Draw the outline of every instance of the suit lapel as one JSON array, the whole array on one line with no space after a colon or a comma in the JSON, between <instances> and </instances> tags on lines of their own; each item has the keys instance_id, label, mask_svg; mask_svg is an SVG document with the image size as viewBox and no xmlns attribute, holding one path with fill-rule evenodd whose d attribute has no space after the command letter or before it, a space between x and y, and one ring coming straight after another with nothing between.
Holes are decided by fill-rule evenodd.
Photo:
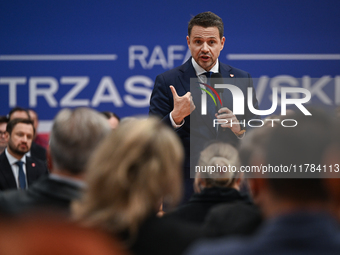
<instances>
[{"instance_id":1,"label":"suit lapel","mask_svg":"<svg viewBox=\"0 0 340 255\"><path fill-rule=\"evenodd\" d=\"M26 157L26 175L28 186L29 186L37 179L36 174L35 168L35 164L32 159L31 157Z\"/></svg>"},{"instance_id":2,"label":"suit lapel","mask_svg":"<svg viewBox=\"0 0 340 255\"><path fill-rule=\"evenodd\" d=\"M213 126L213 120L214 116L209 115L201 115L201 98L202 92L198 83L196 84L190 84L191 79L197 79L192 82L198 82L195 70L191 62L191 58L179 69L184 73L180 76L180 80L184 87L186 92L190 91L196 108L195 109L190 116L190 123L196 127L194 128L190 128L190 132L194 131L195 129L200 127L204 122L204 126L208 127L208 129L211 133L212 136L216 136L216 132ZM201 134L200 130L197 134Z\"/></svg>"}]
</instances>

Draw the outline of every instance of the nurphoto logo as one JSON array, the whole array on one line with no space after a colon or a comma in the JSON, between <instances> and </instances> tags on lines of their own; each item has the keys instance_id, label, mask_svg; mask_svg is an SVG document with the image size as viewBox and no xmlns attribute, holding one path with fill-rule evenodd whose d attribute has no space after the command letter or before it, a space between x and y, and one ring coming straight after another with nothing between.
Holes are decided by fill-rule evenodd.
<instances>
[{"instance_id":1,"label":"nurphoto logo","mask_svg":"<svg viewBox=\"0 0 340 255\"><path fill-rule=\"evenodd\" d=\"M280 100L281 110L281 115L286 116L287 105L295 105L304 115L309 116L313 115L302 105L306 103L311 99L311 92L307 89L303 88L281 87L281 95ZM215 84L214 88L206 84L202 84L209 88L216 96L219 101L220 105L223 105L220 96L216 90L227 89L231 92L233 99L233 115L245 115L245 97L242 90L237 86L229 84ZM278 99L279 87L272 87L272 105L270 109L264 110L255 109L253 102L253 88L248 86L247 93L247 104L249 111L256 115L261 116L273 114L276 110L278 105ZM296 120L292 119L285 119L281 120L277 119L268 119L264 120L258 119L250 119L247 124L251 127L260 127L264 125L265 121L271 121L273 127L275 121L281 121L281 125L285 127L294 127L298 124ZM207 93L202 93L201 98L201 115L207 115L207 95L209 95L217 106L216 101L212 93L205 89L200 88ZM229 120L217 119L213 119L213 126L227 124ZM287 98L290 93L300 93L305 97L299 98ZM237 123L246 126L245 120L244 120ZM293 122L293 125L288 125L287 122ZM231 125L236 123L230 122Z\"/></svg>"}]
</instances>

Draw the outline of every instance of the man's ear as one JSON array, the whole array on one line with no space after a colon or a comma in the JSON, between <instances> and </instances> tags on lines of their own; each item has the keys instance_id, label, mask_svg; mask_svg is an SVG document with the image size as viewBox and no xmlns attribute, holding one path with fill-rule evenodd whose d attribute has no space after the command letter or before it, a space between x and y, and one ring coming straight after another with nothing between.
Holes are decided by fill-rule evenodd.
<instances>
[{"instance_id":1,"label":"man's ear","mask_svg":"<svg viewBox=\"0 0 340 255\"><path fill-rule=\"evenodd\" d=\"M195 193L200 193L202 189L203 188L204 188L206 183L204 179L200 177L200 173L198 172L197 172L195 177L193 186Z\"/></svg>"},{"instance_id":2,"label":"man's ear","mask_svg":"<svg viewBox=\"0 0 340 255\"><path fill-rule=\"evenodd\" d=\"M7 132L5 132L5 139L8 144L9 138L9 133Z\"/></svg>"},{"instance_id":3,"label":"man's ear","mask_svg":"<svg viewBox=\"0 0 340 255\"><path fill-rule=\"evenodd\" d=\"M186 37L187 41L187 43L189 50L190 48L190 40L189 36Z\"/></svg>"},{"instance_id":4,"label":"man's ear","mask_svg":"<svg viewBox=\"0 0 340 255\"><path fill-rule=\"evenodd\" d=\"M249 188L251 192L253 200L254 200L255 204L257 204L261 203L261 200L262 194L268 192L268 183L267 179L263 178L251 178L253 179L249 179Z\"/></svg>"},{"instance_id":5,"label":"man's ear","mask_svg":"<svg viewBox=\"0 0 340 255\"><path fill-rule=\"evenodd\" d=\"M225 43L225 39L224 35L221 39L221 52L223 50Z\"/></svg>"},{"instance_id":6,"label":"man's ear","mask_svg":"<svg viewBox=\"0 0 340 255\"><path fill-rule=\"evenodd\" d=\"M53 166L51 154L49 146L46 151L47 165L48 168L51 173L53 170Z\"/></svg>"}]
</instances>

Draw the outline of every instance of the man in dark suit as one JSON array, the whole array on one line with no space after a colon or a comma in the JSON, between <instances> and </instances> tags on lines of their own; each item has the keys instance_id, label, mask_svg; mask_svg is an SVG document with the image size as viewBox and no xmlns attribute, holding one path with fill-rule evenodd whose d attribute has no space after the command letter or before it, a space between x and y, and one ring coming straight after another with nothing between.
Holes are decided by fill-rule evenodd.
<instances>
[{"instance_id":1,"label":"man in dark suit","mask_svg":"<svg viewBox=\"0 0 340 255\"><path fill-rule=\"evenodd\" d=\"M83 108L78 108L74 110L64 109L55 118L50 137L50 146L47 152L50 175L46 176L35 183L25 191L11 191L0 194L0 211L11 214L26 212L30 210L42 209L57 210L68 214L69 206L71 201L80 197L82 188L85 186L83 179L87 161L97 145L111 130L108 121L100 114L91 109Z\"/></svg>"},{"instance_id":2,"label":"man in dark suit","mask_svg":"<svg viewBox=\"0 0 340 255\"><path fill-rule=\"evenodd\" d=\"M32 144L30 150L29 150L27 155L43 161L45 162L46 160L46 149L33 141L32 140ZM20 107L16 107L12 109L11 110L8 116L9 121L18 118L26 118L32 120L34 126L34 122L31 117L28 110L25 109ZM35 126L35 131L37 131L36 128Z\"/></svg>"},{"instance_id":3,"label":"man in dark suit","mask_svg":"<svg viewBox=\"0 0 340 255\"><path fill-rule=\"evenodd\" d=\"M252 100L254 108L258 107L251 77L247 72L241 70L219 62L218 58L220 53L224 46L225 38L223 35L223 23L220 17L210 12L205 12L197 15L190 20L188 30L187 43L192 56L187 62L180 66L157 76L152 94L151 96L149 114L159 116L164 122L173 127L181 139L185 152L184 174L186 182L186 197L189 197L192 191L189 169L194 167L197 162L200 152L208 142L215 140L237 144L239 139L243 137L245 132L245 125L238 123L246 121L257 117L250 112L245 102L237 102L245 105L245 113L236 117L233 113L233 97L230 91L225 89L222 94L222 106L217 109L208 103L208 114L202 116L201 109L202 105L201 102L202 94L205 94L204 90L209 90L206 86L202 85L210 82L209 77L214 73L218 73L224 78L223 83L227 82L237 86L243 93L243 95L247 95L247 89L252 87L253 91ZM221 119L229 121L221 125L216 129L213 125L214 119ZM201 85L196 85L191 83L191 78L195 78ZM190 176L194 179L194 172ZM207 96L209 102L210 97Z\"/></svg>"},{"instance_id":4,"label":"man in dark suit","mask_svg":"<svg viewBox=\"0 0 340 255\"><path fill-rule=\"evenodd\" d=\"M2 191L10 189L25 189L38 179L43 175L48 173L46 165L41 161L32 157L27 157L26 153L30 150L32 141L34 136L34 132L33 122L27 119L14 119L7 124L6 130L9 136L8 145L5 151L0 156L0 190Z\"/></svg>"}]
</instances>

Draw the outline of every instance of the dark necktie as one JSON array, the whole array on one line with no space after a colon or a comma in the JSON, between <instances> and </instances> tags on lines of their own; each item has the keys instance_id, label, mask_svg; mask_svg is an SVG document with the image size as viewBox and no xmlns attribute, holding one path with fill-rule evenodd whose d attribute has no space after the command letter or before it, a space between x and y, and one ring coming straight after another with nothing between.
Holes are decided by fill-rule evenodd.
<instances>
[{"instance_id":1,"label":"dark necktie","mask_svg":"<svg viewBox=\"0 0 340 255\"><path fill-rule=\"evenodd\" d=\"M215 119L215 114L217 111L215 103L212 98L208 95L207 96L207 102L208 112L212 119ZM213 72L205 72L207 73L203 73L207 78L207 84L210 85L211 85L210 79ZM211 94L214 98L216 102L217 99L215 95L210 88L206 86L206 88ZM218 125L216 125L215 128L216 132L218 132Z\"/></svg>"},{"instance_id":2,"label":"dark necktie","mask_svg":"<svg viewBox=\"0 0 340 255\"><path fill-rule=\"evenodd\" d=\"M210 117L215 118L214 116L216 112L216 108L215 103L209 94L208 96L207 94L207 105L208 109L207 112L212 116ZM209 85L211 84L210 80L212 72L207 72L203 73L207 78L207 82L205 82ZM214 98L215 100L215 96L212 90L207 86L206 85L206 90L209 91Z\"/></svg>"},{"instance_id":3,"label":"dark necktie","mask_svg":"<svg viewBox=\"0 0 340 255\"><path fill-rule=\"evenodd\" d=\"M18 165L19 169L18 182L19 180L19 188L22 189L26 189L26 179L25 174L23 170L23 163L22 161L18 161L14 164Z\"/></svg>"}]
</instances>

